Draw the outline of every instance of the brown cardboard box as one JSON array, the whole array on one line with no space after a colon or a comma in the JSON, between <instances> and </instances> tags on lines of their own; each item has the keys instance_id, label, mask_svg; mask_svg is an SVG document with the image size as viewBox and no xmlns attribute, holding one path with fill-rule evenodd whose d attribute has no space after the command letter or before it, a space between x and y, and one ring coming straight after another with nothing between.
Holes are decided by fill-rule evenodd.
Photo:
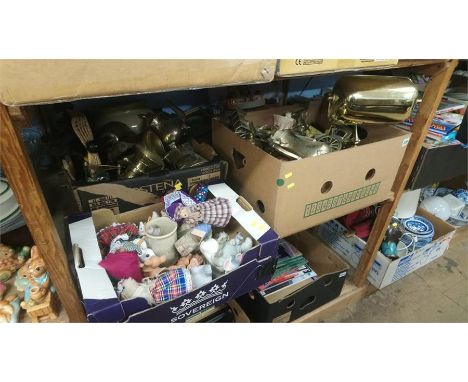
<instances>
[{"instance_id":1,"label":"brown cardboard box","mask_svg":"<svg viewBox=\"0 0 468 382\"><path fill-rule=\"evenodd\" d=\"M277 73L280 76L290 76L304 74L324 72L329 72L339 70L352 70L361 68L394 66L398 63L398 59L281 59L279 61Z\"/></svg>"},{"instance_id":2,"label":"brown cardboard box","mask_svg":"<svg viewBox=\"0 0 468 382\"><path fill-rule=\"evenodd\" d=\"M274 77L276 66L276 60L269 59L259 60L244 60L237 60L0 60L0 102L10 106L56 102L77 99L131 94L150 93L169 90L202 88L234 84L270 82Z\"/></svg>"},{"instance_id":3,"label":"brown cardboard box","mask_svg":"<svg viewBox=\"0 0 468 382\"><path fill-rule=\"evenodd\" d=\"M287 237L287 241L294 245L304 256L308 261L310 267L318 274L314 280L309 279L294 285L288 286L270 295L263 296L256 289L236 300L252 322L290 322L314 310L340 296L348 271L348 265L330 248L315 236L308 231Z\"/></svg>"},{"instance_id":4,"label":"brown cardboard box","mask_svg":"<svg viewBox=\"0 0 468 382\"><path fill-rule=\"evenodd\" d=\"M213 122L213 146L223 159L228 160L230 171L228 177L232 186L249 200L257 211L281 237L284 237L387 199L391 197L391 188L411 134L391 126L374 126L367 128L368 136L359 146L316 157L290 161L285 161L272 156L248 141L242 139L216 119ZM247 116L255 125L272 124L274 110L286 111L282 108L274 108L267 114L263 109L261 118L254 112L250 112Z\"/></svg>"}]
</instances>

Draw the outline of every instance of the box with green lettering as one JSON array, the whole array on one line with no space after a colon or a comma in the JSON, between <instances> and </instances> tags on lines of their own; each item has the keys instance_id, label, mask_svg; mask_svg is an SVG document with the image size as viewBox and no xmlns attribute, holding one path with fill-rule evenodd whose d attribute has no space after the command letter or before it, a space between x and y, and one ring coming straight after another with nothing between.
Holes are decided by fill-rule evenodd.
<instances>
[{"instance_id":1,"label":"box with green lettering","mask_svg":"<svg viewBox=\"0 0 468 382\"><path fill-rule=\"evenodd\" d=\"M392 196L391 188L410 138L411 134L390 125L378 125L366 127L367 135L357 146L319 156L287 161L273 156L247 140L243 139L218 119L214 119L212 128L213 146L217 153L229 163L229 178L230 185L249 200L257 211L282 238L368 206L384 201ZM246 118L256 126L273 125L273 115L298 110L298 105L279 106L248 112ZM311 102L308 115L313 116L312 124L323 119L322 107Z\"/></svg>"}]
</instances>

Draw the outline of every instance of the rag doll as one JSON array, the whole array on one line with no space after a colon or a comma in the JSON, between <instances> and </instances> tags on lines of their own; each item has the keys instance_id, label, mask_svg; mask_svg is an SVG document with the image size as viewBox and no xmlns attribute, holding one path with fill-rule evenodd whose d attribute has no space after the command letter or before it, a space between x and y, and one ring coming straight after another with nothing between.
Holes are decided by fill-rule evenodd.
<instances>
[{"instance_id":1,"label":"rag doll","mask_svg":"<svg viewBox=\"0 0 468 382\"><path fill-rule=\"evenodd\" d=\"M173 219L177 221L181 220L186 223L190 224L194 226L200 223L204 223L212 225L216 227L224 227L229 223L232 213L229 200L224 198L214 198L202 203L197 204L190 206L186 206L179 203L174 210Z\"/></svg>"},{"instance_id":2,"label":"rag doll","mask_svg":"<svg viewBox=\"0 0 468 382\"><path fill-rule=\"evenodd\" d=\"M144 261L140 264L141 270L143 273L144 277L154 277L158 275L167 268L160 266L167 261L165 256L152 256Z\"/></svg>"},{"instance_id":3,"label":"rag doll","mask_svg":"<svg viewBox=\"0 0 468 382\"><path fill-rule=\"evenodd\" d=\"M191 255L183 257L180 258L176 264L176 265L169 267L169 269L174 269L180 267L184 267L190 269L190 268L202 265L204 262L204 260L202 256L198 254L193 255L192 253Z\"/></svg>"},{"instance_id":4,"label":"rag doll","mask_svg":"<svg viewBox=\"0 0 468 382\"><path fill-rule=\"evenodd\" d=\"M155 277L145 278L140 284L131 278L119 281L117 288L118 293L121 299L130 299L140 297L144 298L150 305L160 304L177 298L189 292L193 289L190 271L184 268L176 268L178 269L169 270L162 273Z\"/></svg>"}]
</instances>

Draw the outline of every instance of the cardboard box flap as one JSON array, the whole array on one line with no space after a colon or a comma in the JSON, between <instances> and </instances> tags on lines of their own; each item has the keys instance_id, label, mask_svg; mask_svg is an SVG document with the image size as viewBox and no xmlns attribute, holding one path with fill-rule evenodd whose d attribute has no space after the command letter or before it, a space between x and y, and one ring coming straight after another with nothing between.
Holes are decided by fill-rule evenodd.
<instances>
[{"instance_id":1,"label":"cardboard box flap","mask_svg":"<svg viewBox=\"0 0 468 382\"><path fill-rule=\"evenodd\" d=\"M72 244L77 244L82 251L85 268L79 268L75 262L75 267L79 278L82 292L84 299L111 299L116 297L114 289L105 269L98 264L102 260L100 250L96 238L95 228L93 223L93 219L90 217L70 224L70 236Z\"/></svg>"},{"instance_id":2,"label":"cardboard box flap","mask_svg":"<svg viewBox=\"0 0 468 382\"><path fill-rule=\"evenodd\" d=\"M260 83L273 81L276 67L276 59L246 59L228 60L224 59L160 60L99 59L89 60L66 60L0 60L0 102L9 106L57 102L75 99L149 93L181 89L191 89L247 83Z\"/></svg>"},{"instance_id":3,"label":"cardboard box flap","mask_svg":"<svg viewBox=\"0 0 468 382\"><path fill-rule=\"evenodd\" d=\"M209 190L215 197L222 197L227 199L230 201L232 210L232 215L247 232L256 240L257 240L270 230L270 226L255 212L249 204L228 186L223 183L219 184L207 186ZM244 209L248 207L248 210ZM240 203L242 203L242 207Z\"/></svg>"},{"instance_id":4,"label":"cardboard box flap","mask_svg":"<svg viewBox=\"0 0 468 382\"><path fill-rule=\"evenodd\" d=\"M120 184L106 183L102 183L100 184L96 184L85 186L80 187L80 191L101 195L106 195L113 198L118 198L141 206L156 203L159 199L156 195L150 192L143 190L130 188Z\"/></svg>"}]
</instances>

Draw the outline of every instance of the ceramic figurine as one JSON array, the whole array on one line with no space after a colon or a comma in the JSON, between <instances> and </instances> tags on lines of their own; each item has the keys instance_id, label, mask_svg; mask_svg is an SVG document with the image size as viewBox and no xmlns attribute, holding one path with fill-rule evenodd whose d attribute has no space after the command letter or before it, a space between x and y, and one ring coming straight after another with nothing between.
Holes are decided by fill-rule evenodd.
<instances>
[{"instance_id":1,"label":"ceramic figurine","mask_svg":"<svg viewBox=\"0 0 468 382\"><path fill-rule=\"evenodd\" d=\"M187 256L194 252L198 250L201 241L205 238L211 235L211 226L207 224L201 224L187 232L176 241L174 245L177 250L181 256Z\"/></svg>"},{"instance_id":2,"label":"ceramic figurine","mask_svg":"<svg viewBox=\"0 0 468 382\"><path fill-rule=\"evenodd\" d=\"M215 255L217 254L219 249L219 245L216 239L212 238L209 239L201 242L199 247L200 251L203 255L205 258L207 262L211 264Z\"/></svg>"},{"instance_id":3,"label":"ceramic figurine","mask_svg":"<svg viewBox=\"0 0 468 382\"><path fill-rule=\"evenodd\" d=\"M29 284L25 290L24 300L21 304L22 309L27 309L35 305L37 301L43 302L48 291L55 292L55 288L51 284L44 260L40 255L37 247L33 246L31 250L31 258L28 267L29 276L28 277Z\"/></svg>"},{"instance_id":4,"label":"ceramic figurine","mask_svg":"<svg viewBox=\"0 0 468 382\"><path fill-rule=\"evenodd\" d=\"M17 270L23 265L25 261L25 257L21 254L16 254L14 249L4 244L0 243L0 281L4 282L10 279Z\"/></svg>"},{"instance_id":5,"label":"ceramic figurine","mask_svg":"<svg viewBox=\"0 0 468 382\"><path fill-rule=\"evenodd\" d=\"M230 255L225 261L223 265L225 272L229 272L239 267L243 257L243 254L253 247L253 240L249 237L244 238L241 233L237 233L235 238L230 240L223 249L223 252L226 256L226 249L230 247L235 249L230 251Z\"/></svg>"},{"instance_id":6,"label":"ceramic figurine","mask_svg":"<svg viewBox=\"0 0 468 382\"><path fill-rule=\"evenodd\" d=\"M155 253L151 248L149 248L144 238L134 239L133 243L139 246L141 250L141 255L140 253L138 254L141 262L143 262L157 255Z\"/></svg>"},{"instance_id":7,"label":"ceramic figurine","mask_svg":"<svg viewBox=\"0 0 468 382\"><path fill-rule=\"evenodd\" d=\"M47 320L51 319L54 320L58 318L59 304L58 299L56 293L53 293L50 291L36 287L32 289L31 296L31 300L34 304L27 307L26 310L27 313L33 323L37 323L44 319ZM22 308L24 305L24 301L20 305Z\"/></svg>"},{"instance_id":8,"label":"ceramic figurine","mask_svg":"<svg viewBox=\"0 0 468 382\"><path fill-rule=\"evenodd\" d=\"M28 268L31 261L31 259L29 259L17 272L15 280L14 285L18 291L23 293L29 286L29 272Z\"/></svg>"},{"instance_id":9,"label":"ceramic figurine","mask_svg":"<svg viewBox=\"0 0 468 382\"><path fill-rule=\"evenodd\" d=\"M143 262L156 254L154 252L151 248L148 248L146 241L142 237L131 240L130 239L128 234L123 234L115 237L111 244L110 243L109 253L130 252L136 252L141 262Z\"/></svg>"},{"instance_id":10,"label":"ceramic figurine","mask_svg":"<svg viewBox=\"0 0 468 382\"><path fill-rule=\"evenodd\" d=\"M0 323L17 323L19 315L20 307L20 300L17 295L13 295L8 297L4 300L0 301Z\"/></svg>"},{"instance_id":11,"label":"ceramic figurine","mask_svg":"<svg viewBox=\"0 0 468 382\"><path fill-rule=\"evenodd\" d=\"M204 223L212 225L216 227L225 227L229 222L232 214L230 203L228 199L218 197L218 198L211 199L205 202L196 204L191 206L187 206L180 204L177 205L174 212L174 220L178 221L181 220L192 225L196 225L199 223Z\"/></svg>"},{"instance_id":12,"label":"ceramic figurine","mask_svg":"<svg viewBox=\"0 0 468 382\"><path fill-rule=\"evenodd\" d=\"M240 264L243 254L253 246L253 242L250 237L244 238L241 233L237 233L234 239L229 240L229 236L225 232L221 232L218 236L216 243L212 242L203 242L200 246L200 251L204 254L207 261L209 263L214 267L214 272L216 276L229 272L237 268Z\"/></svg>"}]
</instances>

